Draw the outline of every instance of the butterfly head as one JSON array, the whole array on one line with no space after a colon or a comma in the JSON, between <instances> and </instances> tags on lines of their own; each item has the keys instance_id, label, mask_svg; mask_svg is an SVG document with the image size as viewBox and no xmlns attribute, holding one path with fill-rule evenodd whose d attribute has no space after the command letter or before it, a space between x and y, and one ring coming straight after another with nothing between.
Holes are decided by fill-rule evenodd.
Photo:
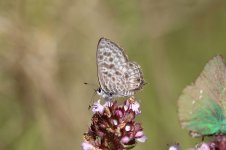
<instances>
[{"instance_id":1,"label":"butterfly head","mask_svg":"<svg viewBox=\"0 0 226 150\"><path fill-rule=\"evenodd\" d=\"M106 101L112 100L113 94L112 93L108 93L104 91L100 86L96 91L97 94L99 95Z\"/></svg>"}]
</instances>

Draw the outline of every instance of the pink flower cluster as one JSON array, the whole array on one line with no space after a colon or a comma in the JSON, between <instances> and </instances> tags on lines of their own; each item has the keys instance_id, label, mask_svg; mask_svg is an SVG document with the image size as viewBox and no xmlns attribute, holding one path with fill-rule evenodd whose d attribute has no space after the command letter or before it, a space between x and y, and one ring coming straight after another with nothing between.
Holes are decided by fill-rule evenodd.
<instances>
[{"instance_id":1,"label":"pink flower cluster","mask_svg":"<svg viewBox=\"0 0 226 150\"><path fill-rule=\"evenodd\" d=\"M204 142L198 145L197 144L197 148L194 150L226 150L226 137L223 135L216 135L214 138L214 140L207 143Z\"/></svg>"},{"instance_id":2,"label":"pink flower cluster","mask_svg":"<svg viewBox=\"0 0 226 150\"><path fill-rule=\"evenodd\" d=\"M90 150L109 149L116 150L129 149L135 146L137 142L145 142L147 138L144 134L143 129L140 123L135 122L135 116L141 113L139 109L140 105L135 99L134 97L131 97L124 102L121 106L117 101L107 102L103 105L100 104L100 100L95 103L92 108L93 113L91 125L87 133L84 134L84 141L82 145L83 150Z\"/></svg>"}]
</instances>

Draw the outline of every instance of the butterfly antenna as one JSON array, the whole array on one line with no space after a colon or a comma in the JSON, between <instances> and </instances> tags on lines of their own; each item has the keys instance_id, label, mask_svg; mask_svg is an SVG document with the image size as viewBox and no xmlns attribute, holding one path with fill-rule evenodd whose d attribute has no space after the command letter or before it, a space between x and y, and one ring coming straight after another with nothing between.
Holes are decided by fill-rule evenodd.
<instances>
[{"instance_id":1,"label":"butterfly antenna","mask_svg":"<svg viewBox=\"0 0 226 150\"><path fill-rule=\"evenodd\" d=\"M93 84L87 82L85 82L82 84L91 86L96 87L96 86L97 85Z\"/></svg>"},{"instance_id":2,"label":"butterfly antenna","mask_svg":"<svg viewBox=\"0 0 226 150\"><path fill-rule=\"evenodd\" d=\"M94 89L94 93L93 93L89 103L88 109L92 109L91 108L94 102L94 96L96 95L96 91L98 90ZM97 86L95 84L87 83L89 82L84 82L84 85L89 85L96 88Z\"/></svg>"},{"instance_id":3,"label":"butterfly antenna","mask_svg":"<svg viewBox=\"0 0 226 150\"><path fill-rule=\"evenodd\" d=\"M88 108L90 110L94 102L94 97L96 94L96 89L94 89L94 91L90 100Z\"/></svg>"}]
</instances>

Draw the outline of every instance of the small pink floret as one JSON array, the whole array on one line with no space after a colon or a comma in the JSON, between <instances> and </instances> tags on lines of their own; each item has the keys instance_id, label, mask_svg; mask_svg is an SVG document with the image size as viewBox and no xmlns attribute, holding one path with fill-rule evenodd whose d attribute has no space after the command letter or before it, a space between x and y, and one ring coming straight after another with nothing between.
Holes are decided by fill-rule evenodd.
<instances>
[{"instance_id":1,"label":"small pink floret","mask_svg":"<svg viewBox=\"0 0 226 150\"><path fill-rule=\"evenodd\" d=\"M104 106L100 104L100 100L99 100L93 104L92 109L93 114L94 113L98 112L102 114L104 110Z\"/></svg>"},{"instance_id":2,"label":"small pink floret","mask_svg":"<svg viewBox=\"0 0 226 150\"><path fill-rule=\"evenodd\" d=\"M123 138L122 136L121 142L125 144L129 142L130 140L130 138L126 136L124 136Z\"/></svg>"},{"instance_id":3,"label":"small pink floret","mask_svg":"<svg viewBox=\"0 0 226 150\"><path fill-rule=\"evenodd\" d=\"M93 150L94 148L94 146L86 142L83 142L82 145L82 149L85 150Z\"/></svg>"},{"instance_id":4,"label":"small pink floret","mask_svg":"<svg viewBox=\"0 0 226 150\"><path fill-rule=\"evenodd\" d=\"M143 143L147 140L147 137L145 136L143 136L139 138L136 138L136 141Z\"/></svg>"}]
</instances>

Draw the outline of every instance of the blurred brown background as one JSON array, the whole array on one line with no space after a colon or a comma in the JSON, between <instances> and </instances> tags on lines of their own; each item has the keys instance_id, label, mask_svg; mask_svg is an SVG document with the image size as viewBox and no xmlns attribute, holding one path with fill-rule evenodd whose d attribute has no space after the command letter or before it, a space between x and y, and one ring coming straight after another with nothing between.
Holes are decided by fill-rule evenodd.
<instances>
[{"instance_id":1,"label":"blurred brown background","mask_svg":"<svg viewBox=\"0 0 226 150\"><path fill-rule=\"evenodd\" d=\"M96 62L95 55L97 43L100 37L107 37L114 41L124 48L130 59L139 63L142 67L145 79L150 84L146 85L142 91L136 95L141 102L142 112L138 119L143 125L148 141L143 144L139 144L134 148L138 150L145 149L162 150L167 149L167 144L180 143L183 149L194 146L200 139L193 139L188 135L188 131L180 128L177 115L177 99L184 87L194 81L208 60L216 54L221 54L226 58L226 6L223 0L146 0L141 1L135 0L116 0L112 1L100 0L0 0L0 150L74 150L81 149L82 136L90 124L91 112L87 109L93 92L93 88L98 88L98 82L96 72ZM97 86L84 86L83 81L95 84Z\"/></svg>"}]
</instances>

